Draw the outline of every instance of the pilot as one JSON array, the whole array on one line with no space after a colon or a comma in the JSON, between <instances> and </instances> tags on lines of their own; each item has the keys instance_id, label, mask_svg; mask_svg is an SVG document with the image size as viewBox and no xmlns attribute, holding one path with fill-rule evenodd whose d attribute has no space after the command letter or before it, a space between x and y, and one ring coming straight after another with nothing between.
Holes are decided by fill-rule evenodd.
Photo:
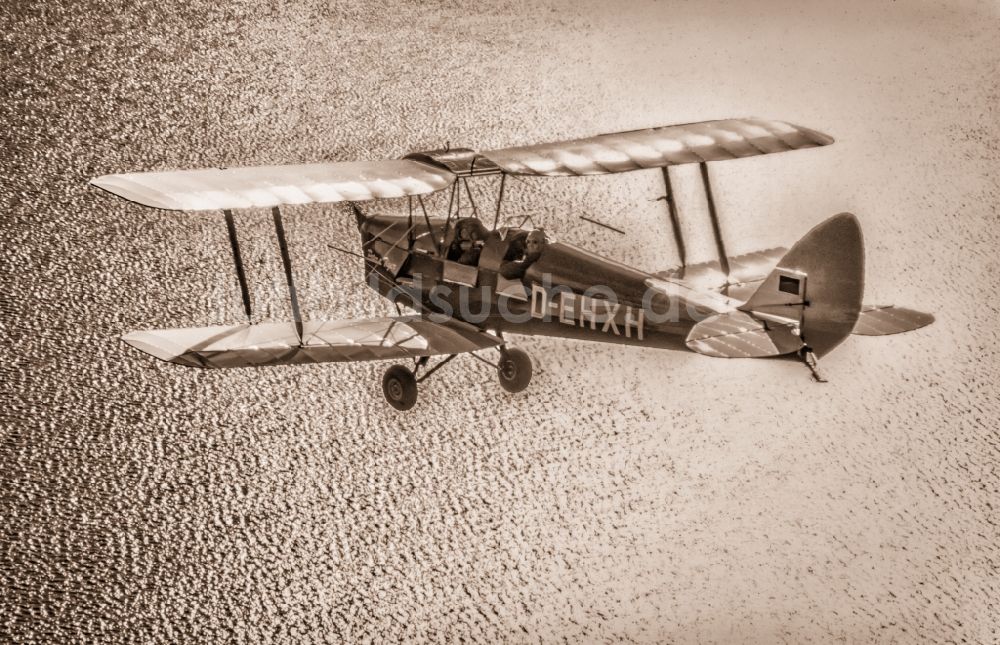
<instances>
[{"instance_id":1,"label":"pilot","mask_svg":"<svg viewBox=\"0 0 1000 645\"><path fill-rule=\"evenodd\" d=\"M501 264L499 272L502 277L509 280L522 279L528 269L540 256L546 245L546 239L544 230L539 228L531 231L525 236L518 236L513 239L504 260Z\"/></svg>"},{"instance_id":2,"label":"pilot","mask_svg":"<svg viewBox=\"0 0 1000 645\"><path fill-rule=\"evenodd\" d=\"M479 256L488 233L483 224L477 218L466 218L455 223L455 237L448 250L447 256L449 260L472 266L478 264Z\"/></svg>"}]
</instances>

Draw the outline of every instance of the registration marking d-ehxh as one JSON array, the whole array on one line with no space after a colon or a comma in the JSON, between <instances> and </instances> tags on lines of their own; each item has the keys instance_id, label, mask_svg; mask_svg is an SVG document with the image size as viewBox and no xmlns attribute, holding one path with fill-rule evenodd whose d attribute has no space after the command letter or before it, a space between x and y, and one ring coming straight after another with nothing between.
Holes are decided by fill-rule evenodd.
<instances>
[{"instance_id":1,"label":"registration marking d-ehxh","mask_svg":"<svg viewBox=\"0 0 1000 645\"><path fill-rule=\"evenodd\" d=\"M601 332L621 336L623 331L626 338L631 338L634 329L637 340L644 340L644 312L629 305L624 305L624 316L619 320L619 313L623 310L623 306L619 303L561 290L551 296L542 286L533 283L531 289L531 317L546 320L557 319L560 323L572 326L586 327L588 320L590 329L596 330L599 323Z\"/></svg>"}]
</instances>

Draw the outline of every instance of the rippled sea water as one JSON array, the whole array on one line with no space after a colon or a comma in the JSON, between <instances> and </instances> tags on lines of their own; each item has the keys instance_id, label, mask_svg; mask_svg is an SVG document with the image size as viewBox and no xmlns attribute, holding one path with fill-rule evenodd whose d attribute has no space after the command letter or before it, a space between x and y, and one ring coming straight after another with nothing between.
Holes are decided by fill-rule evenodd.
<instances>
[{"instance_id":1,"label":"rippled sea water","mask_svg":"<svg viewBox=\"0 0 1000 645\"><path fill-rule=\"evenodd\" d=\"M741 4L446 2L379 5L348 2L15 2L1 7L3 157L0 178L3 349L0 458L0 641L323 642L378 640L772 642L995 642L1000 639L998 563L998 228L997 10L991 6ZM696 355L543 339L517 339L535 358L536 377L528 391L509 397L482 363L460 358L430 380L412 414L396 414L380 398L381 363L211 372L158 363L125 347L117 337L134 329L236 322L241 312L221 215L149 211L85 186L91 176L136 170L386 158L446 144L486 148L741 114L785 119L827 131L839 140L835 146L713 167L721 215L734 253L792 242L826 216L846 209L858 214L867 235L869 302L896 302L936 313L935 325L905 336L851 339L823 362L831 383L819 386L794 362L716 360ZM654 271L676 261L655 172L624 177L514 182L506 215L541 223L556 236ZM312 318L384 315L390 308L361 286L360 261L327 248L357 244L351 216L339 205L288 208L285 221L304 309ZM287 318L277 250L266 211L238 217L261 319ZM677 174L689 223L704 206L692 171ZM626 229L625 237L580 221L582 213Z\"/></svg>"}]
</instances>

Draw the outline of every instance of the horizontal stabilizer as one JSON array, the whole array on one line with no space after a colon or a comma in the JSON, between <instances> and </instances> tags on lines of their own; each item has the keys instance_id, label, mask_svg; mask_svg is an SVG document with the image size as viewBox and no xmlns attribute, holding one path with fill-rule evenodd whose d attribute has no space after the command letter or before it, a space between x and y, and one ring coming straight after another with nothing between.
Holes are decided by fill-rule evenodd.
<instances>
[{"instance_id":1,"label":"horizontal stabilizer","mask_svg":"<svg viewBox=\"0 0 1000 645\"><path fill-rule=\"evenodd\" d=\"M764 321L739 310L713 316L695 325L689 333L685 344L691 349L707 356L730 358L754 358L778 356L798 351L803 345L792 324Z\"/></svg>"},{"instance_id":2,"label":"horizontal stabilizer","mask_svg":"<svg viewBox=\"0 0 1000 645\"><path fill-rule=\"evenodd\" d=\"M211 368L240 367L377 360L464 353L501 345L503 340L458 321L438 323L416 316L346 321L319 321L303 323L302 343L298 337L294 323L284 322L191 328L138 331L122 337L126 343L159 359L187 366Z\"/></svg>"},{"instance_id":3,"label":"horizontal stabilizer","mask_svg":"<svg viewBox=\"0 0 1000 645\"><path fill-rule=\"evenodd\" d=\"M455 175L447 170L411 160L386 160L380 161L329 163L128 173L94 178L90 183L125 199L154 208L188 211L260 208L294 204L325 203L394 198L431 193L449 186L455 181Z\"/></svg>"},{"instance_id":4,"label":"horizontal stabilizer","mask_svg":"<svg viewBox=\"0 0 1000 645\"><path fill-rule=\"evenodd\" d=\"M935 321L933 315L905 308L892 306L880 306L864 305L852 333L858 335L873 336L888 335L910 331L926 326Z\"/></svg>"},{"instance_id":5,"label":"horizontal stabilizer","mask_svg":"<svg viewBox=\"0 0 1000 645\"><path fill-rule=\"evenodd\" d=\"M481 154L507 173L536 176L565 176L598 175L685 164L727 160L828 145L834 140L826 134L785 122L755 118L736 118L668 126L602 135L580 139L486 151Z\"/></svg>"},{"instance_id":6,"label":"horizontal stabilizer","mask_svg":"<svg viewBox=\"0 0 1000 645\"><path fill-rule=\"evenodd\" d=\"M702 263L690 264L685 267L674 267L654 275L660 277L682 281L693 288L703 289L720 290L727 285L753 283L763 281L788 249L778 247L729 257L730 275L726 276L717 260Z\"/></svg>"}]
</instances>

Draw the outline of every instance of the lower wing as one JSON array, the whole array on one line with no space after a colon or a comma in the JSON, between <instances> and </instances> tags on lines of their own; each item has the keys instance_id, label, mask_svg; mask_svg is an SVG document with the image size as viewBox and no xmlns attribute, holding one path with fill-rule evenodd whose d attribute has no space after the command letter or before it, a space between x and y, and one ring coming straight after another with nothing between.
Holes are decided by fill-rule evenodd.
<instances>
[{"instance_id":1,"label":"lower wing","mask_svg":"<svg viewBox=\"0 0 1000 645\"><path fill-rule=\"evenodd\" d=\"M301 341L295 323L285 322L139 331L128 334L122 338L128 344L159 359L187 366L209 368L244 367L377 360L464 353L501 345L503 341L468 324L453 320L436 322L417 316L363 320L303 322Z\"/></svg>"}]
</instances>

